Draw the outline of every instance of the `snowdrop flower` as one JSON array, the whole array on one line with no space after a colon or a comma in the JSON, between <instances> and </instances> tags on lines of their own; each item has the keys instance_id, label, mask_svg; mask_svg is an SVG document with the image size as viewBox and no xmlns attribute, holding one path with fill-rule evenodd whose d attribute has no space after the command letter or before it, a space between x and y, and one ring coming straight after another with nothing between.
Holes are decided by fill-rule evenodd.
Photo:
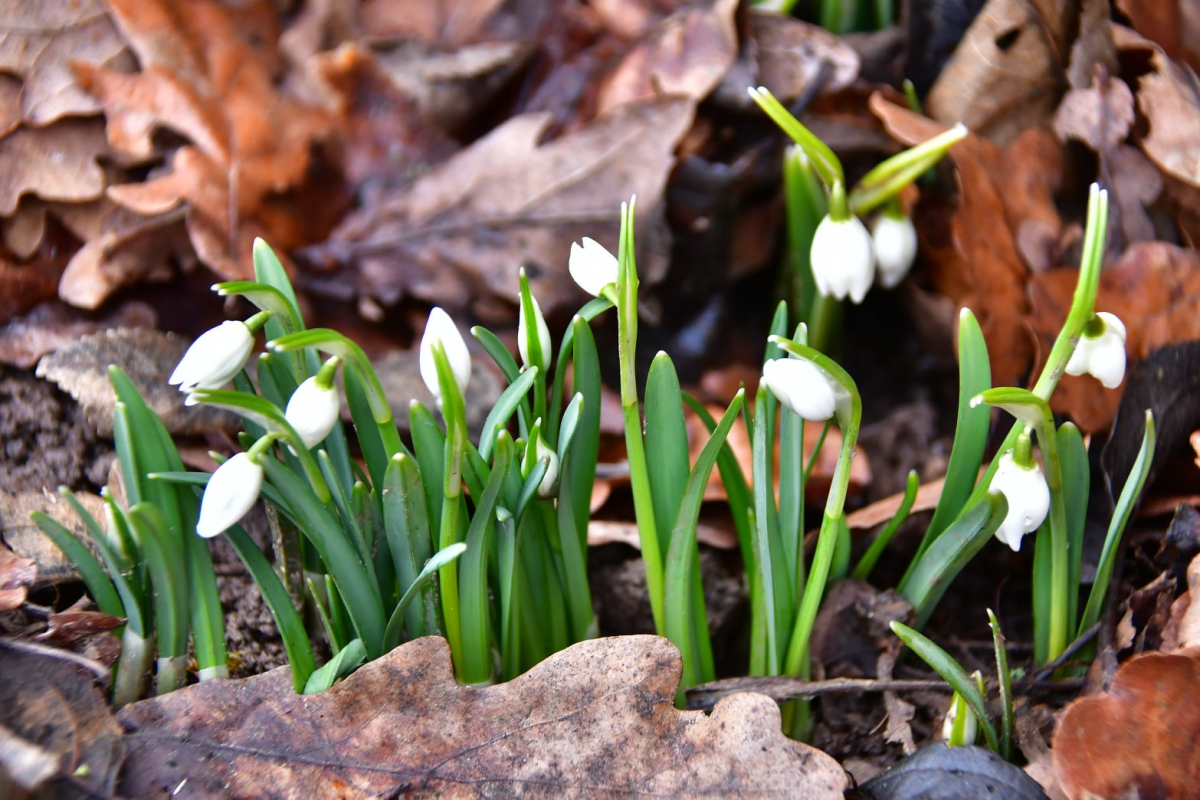
<instances>
[{"instance_id":1,"label":"snowdrop flower","mask_svg":"<svg viewBox=\"0 0 1200 800\"><path fill-rule=\"evenodd\" d=\"M300 437L305 447L311 449L323 441L331 432L339 417L339 396L333 381L338 362L334 356L324 364L317 374L303 381L288 401L285 417Z\"/></svg>"},{"instance_id":2,"label":"snowdrop flower","mask_svg":"<svg viewBox=\"0 0 1200 800\"><path fill-rule=\"evenodd\" d=\"M254 342L253 330L243 321L225 321L220 325L205 332L190 346L168 380L169 385L178 385L181 392L189 394L197 389L218 389L226 384L241 371L251 353Z\"/></svg>"},{"instance_id":3,"label":"snowdrop flower","mask_svg":"<svg viewBox=\"0 0 1200 800\"><path fill-rule=\"evenodd\" d=\"M460 392L465 394L469 381L471 369L470 357L466 344L450 316L441 307L434 307L430 313L419 349L419 372L428 389L440 403L441 393L434 356L434 345L439 342L444 349L450 367Z\"/></svg>"},{"instance_id":4,"label":"snowdrop flower","mask_svg":"<svg viewBox=\"0 0 1200 800\"><path fill-rule=\"evenodd\" d=\"M249 453L243 452L233 456L213 473L204 491L196 533L205 538L212 538L238 522L253 506L258 498L263 480L263 468Z\"/></svg>"},{"instance_id":5,"label":"snowdrop flower","mask_svg":"<svg viewBox=\"0 0 1200 800\"><path fill-rule=\"evenodd\" d=\"M599 297L606 287L618 281L618 260L605 248L591 238L583 237L581 246L577 243L572 243L569 261L569 270L572 277L579 286L593 296Z\"/></svg>"},{"instance_id":6,"label":"snowdrop flower","mask_svg":"<svg viewBox=\"0 0 1200 800\"><path fill-rule=\"evenodd\" d=\"M779 358L764 362L762 380L773 394L785 405L805 420L812 421L824 421L830 419L836 411L837 399L834 387L822 370L808 360L796 358Z\"/></svg>"},{"instance_id":7,"label":"snowdrop flower","mask_svg":"<svg viewBox=\"0 0 1200 800\"><path fill-rule=\"evenodd\" d=\"M1065 369L1068 375L1092 374L1107 388L1116 388L1123 381L1126 365L1126 354L1125 350L1126 328L1119 318L1109 312L1099 312L1087 324L1076 348Z\"/></svg>"},{"instance_id":8,"label":"snowdrop flower","mask_svg":"<svg viewBox=\"0 0 1200 800\"><path fill-rule=\"evenodd\" d=\"M914 261L917 248L917 235L912 220L899 209L887 209L874 220L872 227L872 240L879 276L879 282L886 289L894 288L906 276Z\"/></svg>"},{"instance_id":9,"label":"snowdrop flower","mask_svg":"<svg viewBox=\"0 0 1200 800\"><path fill-rule=\"evenodd\" d=\"M537 300L531 296L536 333L541 355L540 363L532 364L530 351L531 335L526 317L524 304L520 304L520 311L518 323L518 348L523 363L526 367L537 366L543 373L547 368L550 354L551 342L549 330Z\"/></svg>"},{"instance_id":10,"label":"snowdrop flower","mask_svg":"<svg viewBox=\"0 0 1200 800\"><path fill-rule=\"evenodd\" d=\"M978 733L978 722L974 713L967 704L965 700L958 692L954 692L951 702L943 723L943 739L951 746L971 745L975 743ZM962 714L961 737L957 738L953 736L955 722Z\"/></svg>"},{"instance_id":11,"label":"snowdrop flower","mask_svg":"<svg viewBox=\"0 0 1200 800\"><path fill-rule=\"evenodd\" d=\"M544 476L538 487L537 492L539 497L545 499L554 497L556 493L559 471L559 460L556 452L547 445L540 432L540 426L534 426L538 428L536 432L536 448L527 448L524 470L527 475L531 472L537 462L543 459L548 459L548 465Z\"/></svg>"},{"instance_id":12,"label":"snowdrop flower","mask_svg":"<svg viewBox=\"0 0 1200 800\"><path fill-rule=\"evenodd\" d=\"M1019 551L1022 537L1038 528L1046 518L1050 503L1050 493L1040 465L1029 456L1030 466L1021 466L1014 457L1014 451L1008 451L1001 458L999 466L990 485L990 491L1003 493L1008 503L1008 510L1005 518L995 533L996 537L1007 544L1015 551ZM1018 449L1023 445L1018 441ZM1023 437L1028 441L1028 434Z\"/></svg>"},{"instance_id":13,"label":"snowdrop flower","mask_svg":"<svg viewBox=\"0 0 1200 800\"><path fill-rule=\"evenodd\" d=\"M851 216L843 220L835 220L827 214L814 232L810 253L811 270L818 289L823 295L843 299L849 296L854 303L861 303L874 280L875 270L875 259L871 236L864 224L857 217Z\"/></svg>"}]
</instances>

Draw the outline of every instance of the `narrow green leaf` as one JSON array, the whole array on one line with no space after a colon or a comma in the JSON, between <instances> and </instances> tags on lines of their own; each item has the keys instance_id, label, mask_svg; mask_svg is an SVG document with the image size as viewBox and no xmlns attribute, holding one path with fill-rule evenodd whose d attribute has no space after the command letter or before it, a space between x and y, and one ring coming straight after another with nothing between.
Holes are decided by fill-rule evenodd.
<instances>
[{"instance_id":1,"label":"narrow green leaf","mask_svg":"<svg viewBox=\"0 0 1200 800\"><path fill-rule=\"evenodd\" d=\"M659 533L661 550L665 553L670 543L672 526L678 514L689 471L689 457L686 426L682 414L682 397L678 379L673 363L667 354L660 352L653 361L646 381L645 396L645 446L656 529Z\"/></svg>"},{"instance_id":2,"label":"narrow green leaf","mask_svg":"<svg viewBox=\"0 0 1200 800\"><path fill-rule=\"evenodd\" d=\"M539 372L535 366L520 374L500 396L485 420L479 442L478 451L483 460L490 458L492 449L495 443L498 430L504 428L520 404L528 402L528 394Z\"/></svg>"},{"instance_id":3,"label":"narrow green leaf","mask_svg":"<svg viewBox=\"0 0 1200 800\"><path fill-rule=\"evenodd\" d=\"M722 447L717 460L717 465L726 493L731 515L737 532L743 560L747 573L751 575L754 562L752 543L752 501L750 489L740 465L730 445L726 442ZM696 398L685 392L683 398L688 407L698 416L711 436L716 427L716 421L704 406Z\"/></svg>"},{"instance_id":4,"label":"narrow green leaf","mask_svg":"<svg viewBox=\"0 0 1200 800\"><path fill-rule=\"evenodd\" d=\"M389 622L385 639L385 652L389 652L399 644L403 618L411 604L429 584L435 574L441 569L449 565L466 551L467 544L460 542L438 551L426 564L415 580L408 587L398 604Z\"/></svg>"},{"instance_id":5,"label":"narrow green leaf","mask_svg":"<svg viewBox=\"0 0 1200 800\"><path fill-rule=\"evenodd\" d=\"M987 609L990 627L992 631L1001 705L1001 729L999 754L1007 761L1011 761L1014 724L1011 674L1008 665L1005 640L996 617L991 609Z\"/></svg>"},{"instance_id":6,"label":"narrow green leaf","mask_svg":"<svg viewBox=\"0 0 1200 800\"><path fill-rule=\"evenodd\" d=\"M598 355L594 338L582 312L573 321L567 335L574 343L572 377L573 389L576 397L582 396L582 403L571 441L570 458L563 458L560 496L569 495L573 513L574 529L579 537L580 547L586 553L586 540L599 446L601 406L601 381ZM564 437L554 427L559 422L552 417L548 422L552 427L549 433L550 441L558 442ZM556 378L565 371L560 360ZM555 393L555 403L562 397Z\"/></svg>"},{"instance_id":7,"label":"narrow green leaf","mask_svg":"<svg viewBox=\"0 0 1200 800\"><path fill-rule=\"evenodd\" d=\"M161 658L187 655L188 615L187 610L188 579L185 553L180 544L169 531L161 512L153 505L142 503L129 509L126 519L149 569L153 588L158 651Z\"/></svg>"},{"instance_id":8,"label":"narrow green leaf","mask_svg":"<svg viewBox=\"0 0 1200 800\"><path fill-rule=\"evenodd\" d=\"M366 660L367 653L361 639L354 639L338 652L331 660L311 674L303 690L306 695L317 694L330 688L336 681L349 675Z\"/></svg>"},{"instance_id":9,"label":"narrow green leaf","mask_svg":"<svg viewBox=\"0 0 1200 800\"><path fill-rule=\"evenodd\" d=\"M1068 628L1073 631L1078 615L1078 603L1082 552L1090 486L1090 468L1087 451L1080 430L1068 421L1057 430L1058 448L1067 526L1069 565L1068 592Z\"/></svg>"},{"instance_id":10,"label":"narrow green leaf","mask_svg":"<svg viewBox=\"0 0 1200 800\"><path fill-rule=\"evenodd\" d=\"M896 532L907 518L915 500L919 485L918 476L916 470L910 470L907 479L905 493L898 509L889 522L872 543L868 550L862 557L853 574L854 579L866 581L878 560Z\"/></svg>"},{"instance_id":11,"label":"narrow green leaf","mask_svg":"<svg viewBox=\"0 0 1200 800\"><path fill-rule=\"evenodd\" d=\"M125 611L118 592L99 561L74 533L57 521L40 511L32 511L30 517L35 524L59 549L80 575L100 612L117 617L125 617Z\"/></svg>"},{"instance_id":12,"label":"narrow green leaf","mask_svg":"<svg viewBox=\"0 0 1200 800\"><path fill-rule=\"evenodd\" d=\"M414 401L410 407L410 427L416 463L423 480L430 530L436 532L441 530L442 496L441 480L445 470L445 437L433 416L423 405Z\"/></svg>"}]
</instances>

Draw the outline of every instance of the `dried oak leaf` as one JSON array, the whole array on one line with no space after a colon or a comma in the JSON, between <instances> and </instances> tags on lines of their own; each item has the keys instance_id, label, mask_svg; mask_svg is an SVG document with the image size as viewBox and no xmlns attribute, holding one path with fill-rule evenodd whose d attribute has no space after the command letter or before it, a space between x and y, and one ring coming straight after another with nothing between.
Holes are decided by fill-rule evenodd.
<instances>
[{"instance_id":1,"label":"dried oak leaf","mask_svg":"<svg viewBox=\"0 0 1200 800\"><path fill-rule=\"evenodd\" d=\"M1062 714L1053 742L1054 760L1060 784L1068 798L1101 797L1193 797L1200 778L1200 690L1200 648L1193 648L1170 654L1151 653L1131 659L1119 669L1107 693L1073 701Z\"/></svg>"},{"instance_id":2,"label":"dried oak leaf","mask_svg":"<svg viewBox=\"0 0 1200 800\"><path fill-rule=\"evenodd\" d=\"M1200 338L1200 253L1167 243L1155 241L1135 243L1101 273L1096 309L1116 314L1125 323L1128 333L1125 350L1132 363L1167 345ZM1027 322L1040 343L1040 351L1047 354L1066 317L1078 278L1078 269L1062 268L1034 276L1029 283L1030 308ZM1051 399L1052 410L1070 415L1086 432L1107 427L1113 421L1122 393L1102 391L1090 376L1065 376Z\"/></svg>"},{"instance_id":3,"label":"dried oak leaf","mask_svg":"<svg viewBox=\"0 0 1200 800\"><path fill-rule=\"evenodd\" d=\"M23 797L37 789L33 797L112 797L123 754L121 731L96 683L96 675L107 675L107 670L93 663L83 668L84 659L47 648L18 642L0 642L0 708L0 787L15 783L19 790L6 796Z\"/></svg>"},{"instance_id":4,"label":"dried oak leaf","mask_svg":"<svg viewBox=\"0 0 1200 800\"><path fill-rule=\"evenodd\" d=\"M859 76L861 58L844 39L818 26L776 13L763 11L751 7L748 17L751 39L757 44L758 84L766 87L783 102L788 104L805 95L820 81L822 92L833 93L849 87Z\"/></svg>"},{"instance_id":5,"label":"dried oak leaf","mask_svg":"<svg viewBox=\"0 0 1200 800\"><path fill-rule=\"evenodd\" d=\"M738 48L738 39L734 21L738 0L710 0L706 3L681 9L653 28L649 34L627 51L616 68L604 77L599 87L597 117L623 104L669 95L686 96L698 102L708 96L721 80L735 60Z\"/></svg>"},{"instance_id":6,"label":"dried oak leaf","mask_svg":"<svg viewBox=\"0 0 1200 800\"><path fill-rule=\"evenodd\" d=\"M995 385L1016 385L1026 372L1033 353L1023 319L1027 304L1025 286L1030 271L1016 248L1016 236L1022 225L1037 223L1055 232L1063 227L1053 199L1061 178L1061 149L1046 130L1030 129L1017 136L1005 151L973 133L954 146L948 154L957 169L958 204L949 221L918 225L923 255L934 288L960 307L970 307L979 319L991 357ZM906 145L916 144L942 131L945 127L875 95L871 99L870 108L884 123L889 133Z\"/></svg>"},{"instance_id":7,"label":"dried oak leaf","mask_svg":"<svg viewBox=\"0 0 1200 800\"><path fill-rule=\"evenodd\" d=\"M117 203L146 217L161 214L186 204L190 240L203 261L224 278L249 278L250 259L246 257L254 236L263 235L284 251L299 244L294 226L273 212L273 196L294 189L304 182L312 162L311 148L330 133L334 121L328 112L283 94L275 83L278 66L274 10L268 2L257 0L234 7L208 0L180 4L159 0L108 0L113 17L137 57L142 71L132 74L84 64L74 66L80 84L99 98L106 114L108 140L116 151L131 159L149 160L157 156L153 135L158 129L169 129L190 141L173 152L169 166L144 182L110 186L108 196Z\"/></svg>"},{"instance_id":8,"label":"dried oak leaf","mask_svg":"<svg viewBox=\"0 0 1200 800\"><path fill-rule=\"evenodd\" d=\"M1161 46L1169 57L1188 63L1194 69L1200 69L1200 4L1194 0L1116 0L1116 6L1130 21L1134 29L1143 36Z\"/></svg>"},{"instance_id":9,"label":"dried oak leaf","mask_svg":"<svg viewBox=\"0 0 1200 800\"><path fill-rule=\"evenodd\" d=\"M41 129L20 127L0 139L0 216L9 217L15 213L22 195L30 194L49 201L81 202L95 200L104 194L106 183L105 173L96 160L109 152L104 136L103 123L94 119L67 119Z\"/></svg>"},{"instance_id":10,"label":"dried oak leaf","mask_svg":"<svg viewBox=\"0 0 1200 800\"><path fill-rule=\"evenodd\" d=\"M461 45L476 38L494 12L503 5L502 0L365 0L358 14L364 31L369 37L416 38L428 43L453 47Z\"/></svg>"},{"instance_id":11,"label":"dried oak leaf","mask_svg":"<svg viewBox=\"0 0 1200 800\"><path fill-rule=\"evenodd\" d=\"M390 305L406 294L455 309L500 297L507 305L517 296L517 265L526 265L533 289L545 313L578 303L582 294L566 272L570 243L590 235L615 252L619 205L633 194L638 195L639 271L646 285L660 281L667 267L668 234L661 226L663 188L674 162L673 150L690 127L696 104L686 98L664 98L642 103L628 104L555 141L539 144L553 117L547 113L516 115L403 190L397 190L347 217L328 243L306 252L313 261L356 262L360 290ZM330 282L347 286L344 276Z\"/></svg>"},{"instance_id":12,"label":"dried oak leaf","mask_svg":"<svg viewBox=\"0 0 1200 800\"><path fill-rule=\"evenodd\" d=\"M86 544L91 541L90 534L69 506L54 492L25 492L14 494L0 491L0 538L16 555L33 560L40 581L55 583L76 580L78 576L74 567L54 544L36 526L29 518L31 512L40 511L60 522ZM100 496L87 492L77 492L75 496L98 521L104 519L104 502Z\"/></svg>"},{"instance_id":13,"label":"dried oak leaf","mask_svg":"<svg viewBox=\"0 0 1200 800\"><path fill-rule=\"evenodd\" d=\"M25 315L10 320L0 328L0 363L32 370L42 357L66 346L81 336L110 328L156 328L158 316L152 307L140 301L130 301L123 303L106 315L99 317L75 310L57 301L39 304Z\"/></svg>"},{"instance_id":14,"label":"dried oak leaf","mask_svg":"<svg viewBox=\"0 0 1200 800\"><path fill-rule=\"evenodd\" d=\"M37 2L6 0L0 7L0 71L21 77L21 85L16 120L38 128L66 116L77 117L93 115L101 111L98 101L78 85L71 70L71 63L83 63L125 71L133 68L133 61L102 3L97 0L41 0Z\"/></svg>"},{"instance_id":15,"label":"dried oak leaf","mask_svg":"<svg viewBox=\"0 0 1200 800\"><path fill-rule=\"evenodd\" d=\"M513 681L484 689L457 685L444 639L429 637L411 642L367 665L322 695L297 696L286 667L239 682L210 682L128 706L120 712L128 755L120 792L131 797L158 794L187 780L190 791L241 796L300 796L316 792L347 798L386 795L461 797L501 794L578 797L621 795L718 796L766 795L840 798L846 785L844 771L826 754L782 736L776 703L761 695L739 694L719 702L710 717L673 708L681 670L679 651L660 637L632 636L585 641L562 651Z\"/></svg>"},{"instance_id":16,"label":"dried oak leaf","mask_svg":"<svg viewBox=\"0 0 1200 800\"><path fill-rule=\"evenodd\" d=\"M196 435L218 428L230 428L233 417L227 412L207 406L184 406L184 396L175 388L166 381L190 344L181 337L155 330L116 328L81 337L38 362L36 375L54 383L77 400L100 435L111 436L115 395L109 380L108 367L115 364L127 374L149 406L162 420L171 434Z\"/></svg>"}]
</instances>

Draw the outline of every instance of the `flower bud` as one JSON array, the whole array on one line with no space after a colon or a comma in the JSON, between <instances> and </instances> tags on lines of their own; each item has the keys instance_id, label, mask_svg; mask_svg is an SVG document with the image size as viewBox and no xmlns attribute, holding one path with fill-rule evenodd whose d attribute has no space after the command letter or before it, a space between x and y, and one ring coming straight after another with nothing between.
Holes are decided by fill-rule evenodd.
<instances>
[{"instance_id":1,"label":"flower bud","mask_svg":"<svg viewBox=\"0 0 1200 800\"><path fill-rule=\"evenodd\" d=\"M537 493L540 498L546 499L554 497L556 493L560 467L557 453L548 446L541 434L541 420L539 417L529 434L533 438L531 443L527 444L522 465L522 472L524 476L528 477L538 462L544 459L548 460L547 469L537 489Z\"/></svg>"},{"instance_id":2,"label":"flower bud","mask_svg":"<svg viewBox=\"0 0 1200 800\"><path fill-rule=\"evenodd\" d=\"M871 236L861 221L853 216L839 221L826 214L814 233L810 253L810 260L813 276L818 289L824 295L844 300L848 295L854 303L861 303L874 280L875 260Z\"/></svg>"},{"instance_id":3,"label":"flower bud","mask_svg":"<svg viewBox=\"0 0 1200 800\"><path fill-rule=\"evenodd\" d=\"M975 715L962 696L958 692L954 692L950 705L944 720L942 734L948 745L953 746L973 745L977 739L978 731L978 722ZM957 726L959 735L954 735ZM960 717L962 722L958 723Z\"/></svg>"},{"instance_id":4,"label":"flower bud","mask_svg":"<svg viewBox=\"0 0 1200 800\"><path fill-rule=\"evenodd\" d=\"M1028 466L1018 464L1012 451L1008 451L1001 458L999 466L991 482L989 491L1002 493L1007 500L1008 508L1005 518L995 533L996 537L1007 544L1015 551L1019 551L1022 537L1040 527L1048 514L1050 502L1050 493L1040 466L1031 458L1032 463Z\"/></svg>"},{"instance_id":5,"label":"flower bud","mask_svg":"<svg viewBox=\"0 0 1200 800\"><path fill-rule=\"evenodd\" d=\"M263 468L248 453L244 452L235 455L217 469L210 478L203 495L196 533L205 538L212 538L238 522L253 506L258 498L263 480Z\"/></svg>"},{"instance_id":6,"label":"flower bud","mask_svg":"<svg viewBox=\"0 0 1200 800\"><path fill-rule=\"evenodd\" d=\"M914 261L917 248L917 235L911 219L900 211L885 210L874 221L872 228L872 239L878 271L879 283L886 289L894 288L906 276Z\"/></svg>"},{"instance_id":7,"label":"flower bud","mask_svg":"<svg viewBox=\"0 0 1200 800\"><path fill-rule=\"evenodd\" d=\"M805 420L814 421L825 421L833 416L837 407L837 396L830 380L821 369L808 360L795 358L779 358L764 362L762 380L770 391L786 406Z\"/></svg>"},{"instance_id":8,"label":"flower bud","mask_svg":"<svg viewBox=\"0 0 1200 800\"><path fill-rule=\"evenodd\" d=\"M330 382L323 383L319 375L308 378L302 383L291 396L287 405L285 416L288 422L296 431L306 448L311 449L322 442L331 432L339 417L339 397L336 387Z\"/></svg>"},{"instance_id":9,"label":"flower bud","mask_svg":"<svg viewBox=\"0 0 1200 800\"><path fill-rule=\"evenodd\" d=\"M525 305L521 303L518 324L518 347L523 364L527 367L536 366L544 373L547 368L550 358L551 340L549 330L537 300L531 296L536 334L540 352L540 363L533 364L530 352L531 336L530 327L526 318Z\"/></svg>"},{"instance_id":10,"label":"flower bud","mask_svg":"<svg viewBox=\"0 0 1200 800\"><path fill-rule=\"evenodd\" d=\"M576 243L572 243L569 260L569 270L572 277L583 290L598 298L606 287L617 282L619 265L616 257L600 244L589 237L583 237L581 246Z\"/></svg>"},{"instance_id":11,"label":"flower bud","mask_svg":"<svg viewBox=\"0 0 1200 800\"><path fill-rule=\"evenodd\" d=\"M1109 312L1098 312L1086 326L1078 344L1065 369L1068 375L1092 374L1107 388L1116 388L1123 380L1126 367L1126 354L1125 350L1126 328L1119 318Z\"/></svg>"},{"instance_id":12,"label":"flower bud","mask_svg":"<svg viewBox=\"0 0 1200 800\"><path fill-rule=\"evenodd\" d=\"M430 392L440 401L441 393L434 354L434 343L441 343L456 383L461 393L465 394L469 381L471 369L470 356L466 344L450 316L441 307L434 307L430 312L419 350L419 372Z\"/></svg>"},{"instance_id":13,"label":"flower bud","mask_svg":"<svg viewBox=\"0 0 1200 800\"><path fill-rule=\"evenodd\" d=\"M190 393L197 389L219 389L233 379L243 368L253 349L253 335L249 327L242 321L225 321L220 325L205 332L190 346L168 380L169 385L178 385L181 392Z\"/></svg>"}]
</instances>

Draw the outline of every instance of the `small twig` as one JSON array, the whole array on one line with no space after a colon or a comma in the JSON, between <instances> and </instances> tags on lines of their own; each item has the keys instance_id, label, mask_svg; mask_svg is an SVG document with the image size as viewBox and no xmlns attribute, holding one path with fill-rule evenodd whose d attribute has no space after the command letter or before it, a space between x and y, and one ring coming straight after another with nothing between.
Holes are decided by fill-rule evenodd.
<instances>
[{"instance_id":1,"label":"small twig","mask_svg":"<svg viewBox=\"0 0 1200 800\"><path fill-rule=\"evenodd\" d=\"M819 695L846 692L870 692L930 690L948 692L952 689L944 680L902 680L860 679L842 678L814 681L782 676L770 677L752 677L725 679L707 683L686 690L688 709L709 709L725 696L740 692L754 692L766 695L779 702L795 699L810 699Z\"/></svg>"},{"instance_id":2,"label":"small twig","mask_svg":"<svg viewBox=\"0 0 1200 800\"><path fill-rule=\"evenodd\" d=\"M1034 681L1040 682L1053 672L1065 664L1077 652L1095 636L1101 628L1102 622L1098 621L1087 629L1063 651L1060 656L1034 673Z\"/></svg>"}]
</instances>

